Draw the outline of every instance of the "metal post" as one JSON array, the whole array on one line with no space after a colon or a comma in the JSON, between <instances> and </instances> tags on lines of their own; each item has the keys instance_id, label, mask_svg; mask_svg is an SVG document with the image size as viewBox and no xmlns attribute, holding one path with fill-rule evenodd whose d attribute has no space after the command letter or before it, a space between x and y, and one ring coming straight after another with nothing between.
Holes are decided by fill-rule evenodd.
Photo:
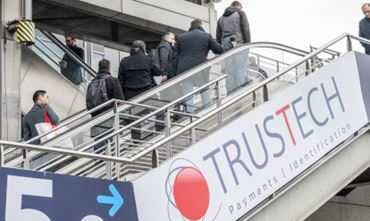
<instances>
[{"instance_id":1,"label":"metal post","mask_svg":"<svg viewBox=\"0 0 370 221\"><path fill-rule=\"evenodd\" d=\"M222 99L221 90L220 81L219 81L217 82L216 83L216 96L217 102L216 100L217 107L220 107L222 103ZM218 113L217 116L218 125L221 126L223 121L223 113L222 111Z\"/></svg>"},{"instance_id":2,"label":"metal post","mask_svg":"<svg viewBox=\"0 0 370 221\"><path fill-rule=\"evenodd\" d=\"M27 156L27 151L23 153L26 153L24 156L23 161L23 169L29 170L30 168L30 158Z\"/></svg>"},{"instance_id":3,"label":"metal post","mask_svg":"<svg viewBox=\"0 0 370 221\"><path fill-rule=\"evenodd\" d=\"M306 64L306 69L305 76L309 76L307 75L311 74L311 70L312 72L311 68L311 64L310 60L308 60L304 63Z\"/></svg>"},{"instance_id":4,"label":"metal post","mask_svg":"<svg viewBox=\"0 0 370 221\"><path fill-rule=\"evenodd\" d=\"M157 148L156 150L155 148L152 152L152 168L157 168L159 165L159 156Z\"/></svg>"},{"instance_id":5,"label":"metal post","mask_svg":"<svg viewBox=\"0 0 370 221\"><path fill-rule=\"evenodd\" d=\"M5 158L4 153L4 149L3 145L0 145L0 167L3 167L4 163L4 156Z\"/></svg>"},{"instance_id":6,"label":"metal post","mask_svg":"<svg viewBox=\"0 0 370 221\"><path fill-rule=\"evenodd\" d=\"M296 84L299 80L299 73L298 68L295 68L296 78Z\"/></svg>"},{"instance_id":7,"label":"metal post","mask_svg":"<svg viewBox=\"0 0 370 221\"><path fill-rule=\"evenodd\" d=\"M28 20L32 20L32 0L23 0L23 19Z\"/></svg>"},{"instance_id":8,"label":"metal post","mask_svg":"<svg viewBox=\"0 0 370 221\"><path fill-rule=\"evenodd\" d=\"M108 161L106 161L106 179L107 179L111 180L112 178L112 162ZM106 155L109 156L111 155L111 142L109 139L107 144L106 151Z\"/></svg>"},{"instance_id":9,"label":"metal post","mask_svg":"<svg viewBox=\"0 0 370 221\"><path fill-rule=\"evenodd\" d=\"M118 104L116 100L114 103L114 131L118 131L119 129L120 118L118 110ZM120 141L119 143L120 134L117 134L114 139L115 139L115 145L116 157L119 157L120 155ZM118 180L120 177L120 170L121 164L117 163L115 163L117 175Z\"/></svg>"},{"instance_id":10,"label":"metal post","mask_svg":"<svg viewBox=\"0 0 370 221\"><path fill-rule=\"evenodd\" d=\"M165 133L166 137L170 136L171 134L171 122L170 113L169 109L166 109L165 116ZM165 144L166 148L166 159L169 159L172 155L172 148L171 141L170 141Z\"/></svg>"},{"instance_id":11,"label":"metal post","mask_svg":"<svg viewBox=\"0 0 370 221\"><path fill-rule=\"evenodd\" d=\"M196 134L195 127L192 127L190 131L191 135L191 143L194 144L196 143ZM192 116L190 119L190 123L193 123L194 119Z\"/></svg>"},{"instance_id":12,"label":"metal post","mask_svg":"<svg viewBox=\"0 0 370 221\"><path fill-rule=\"evenodd\" d=\"M347 52L349 52L353 50L352 45L352 41L350 36L347 36Z\"/></svg>"},{"instance_id":13,"label":"metal post","mask_svg":"<svg viewBox=\"0 0 370 221\"><path fill-rule=\"evenodd\" d=\"M269 100L268 95L268 89L266 83L263 87L263 101L266 102Z\"/></svg>"},{"instance_id":14,"label":"metal post","mask_svg":"<svg viewBox=\"0 0 370 221\"><path fill-rule=\"evenodd\" d=\"M257 103L256 105L256 94L254 90L252 94L253 101L252 106L253 108L256 107Z\"/></svg>"}]
</instances>

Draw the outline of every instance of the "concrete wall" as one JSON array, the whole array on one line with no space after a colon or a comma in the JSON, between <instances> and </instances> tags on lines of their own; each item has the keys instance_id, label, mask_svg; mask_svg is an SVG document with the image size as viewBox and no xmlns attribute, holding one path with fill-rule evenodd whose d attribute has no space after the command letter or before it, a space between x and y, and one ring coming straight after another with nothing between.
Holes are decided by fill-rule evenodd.
<instances>
[{"instance_id":1,"label":"concrete wall","mask_svg":"<svg viewBox=\"0 0 370 221\"><path fill-rule=\"evenodd\" d=\"M333 198L308 218L307 217L306 221L370 221L370 186L361 186L363 187L358 187L348 195L345 197L337 196Z\"/></svg>"},{"instance_id":2,"label":"concrete wall","mask_svg":"<svg viewBox=\"0 0 370 221\"><path fill-rule=\"evenodd\" d=\"M107 1L95 0L48 0L44 2L56 3L67 7L80 10L111 19L134 25L138 27L144 27L155 32L161 33L169 31L175 32L188 30L191 21L195 19L199 19L203 21L205 30L212 33L215 27L210 27L215 25L215 10L211 7L203 6L182 0L111 0Z\"/></svg>"}]
</instances>

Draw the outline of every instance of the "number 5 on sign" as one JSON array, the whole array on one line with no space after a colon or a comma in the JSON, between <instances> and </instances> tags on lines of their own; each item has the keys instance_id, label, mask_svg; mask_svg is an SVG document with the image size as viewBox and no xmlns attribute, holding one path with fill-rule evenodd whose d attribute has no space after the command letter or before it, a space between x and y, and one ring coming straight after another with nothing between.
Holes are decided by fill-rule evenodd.
<instances>
[{"instance_id":1,"label":"number 5 on sign","mask_svg":"<svg viewBox=\"0 0 370 221\"><path fill-rule=\"evenodd\" d=\"M40 197L47 197L52 198L52 180L32 178L16 176L9 175L7 179L6 205L5 216L6 221L51 221L49 217L45 214L40 211L33 209L22 209L22 196L25 195Z\"/></svg>"}]
</instances>

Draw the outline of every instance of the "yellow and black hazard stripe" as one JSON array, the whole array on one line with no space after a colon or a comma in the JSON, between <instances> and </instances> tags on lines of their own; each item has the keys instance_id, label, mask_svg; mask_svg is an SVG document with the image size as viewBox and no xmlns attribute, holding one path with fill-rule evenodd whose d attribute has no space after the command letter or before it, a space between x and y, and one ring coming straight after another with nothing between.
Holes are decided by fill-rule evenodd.
<instances>
[{"instance_id":1,"label":"yellow and black hazard stripe","mask_svg":"<svg viewBox=\"0 0 370 221\"><path fill-rule=\"evenodd\" d=\"M21 44L32 45L34 44L35 40L35 25L32 21L24 20L20 20L17 29L17 41L21 43Z\"/></svg>"}]
</instances>

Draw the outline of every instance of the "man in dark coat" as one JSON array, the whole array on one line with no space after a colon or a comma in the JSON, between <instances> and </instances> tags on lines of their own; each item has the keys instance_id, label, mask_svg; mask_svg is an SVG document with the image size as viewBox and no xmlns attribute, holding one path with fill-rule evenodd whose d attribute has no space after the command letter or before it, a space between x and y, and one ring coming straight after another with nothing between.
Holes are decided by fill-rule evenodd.
<instances>
[{"instance_id":1,"label":"man in dark coat","mask_svg":"<svg viewBox=\"0 0 370 221\"><path fill-rule=\"evenodd\" d=\"M206 33L202 27L202 22L199 20L195 20L191 22L191 27L189 31L178 36L173 53L173 72L178 75L206 61L210 50L216 54L220 54L236 45L236 42L227 42L226 44L222 45L216 42L210 34ZM207 69L182 83L182 90L184 95L185 95L191 92L195 85L199 87L209 82L209 70ZM211 96L209 90L204 90L201 94L203 105L205 107L212 104ZM191 98L186 101L186 111L189 113L194 113L195 109L193 103L193 99Z\"/></svg>"},{"instance_id":2,"label":"man in dark coat","mask_svg":"<svg viewBox=\"0 0 370 221\"><path fill-rule=\"evenodd\" d=\"M230 41L231 38L235 38L237 42L237 46L241 46L241 45L246 43L250 43L251 38L248 20L246 15L242 9L242 4L238 1L234 1L225 11L222 17L219 18L217 26L217 41L220 43L224 43ZM227 76L226 82L226 86L228 93L230 93L242 85L249 80L249 76L246 76L247 72L248 49L240 52L225 60L225 69Z\"/></svg>"},{"instance_id":3,"label":"man in dark coat","mask_svg":"<svg viewBox=\"0 0 370 221\"><path fill-rule=\"evenodd\" d=\"M52 108L49 105L49 97L46 91L42 90L37 90L33 95L33 99L34 105L31 110L27 113L23 119L23 127L24 140L28 140L39 135L37 130L36 128L36 124L42 123L46 123L45 114L49 119L51 124L55 126L59 124L59 118ZM31 143L35 144L39 144L41 142L38 140Z\"/></svg>"},{"instance_id":4,"label":"man in dark coat","mask_svg":"<svg viewBox=\"0 0 370 221\"><path fill-rule=\"evenodd\" d=\"M147 55L146 52L146 45L144 41L140 40L135 40L132 45L131 55L127 57L122 59L119 69L119 78L123 91L126 100L129 100L152 88L152 80L153 76L161 76L162 72L159 67L155 63L154 58ZM132 138L135 140L140 140L141 136L140 131L136 130L132 130ZM133 120L128 118L127 123L131 123ZM136 125L137 128L141 125Z\"/></svg>"},{"instance_id":5,"label":"man in dark coat","mask_svg":"<svg viewBox=\"0 0 370 221\"><path fill-rule=\"evenodd\" d=\"M164 34L160 43L157 48L159 60L159 65L163 73L162 78L162 82L172 77L171 75L170 77L171 67L171 63L170 63L172 58L173 48L175 44L175 36L173 33L169 32L165 34Z\"/></svg>"},{"instance_id":6,"label":"man in dark coat","mask_svg":"<svg viewBox=\"0 0 370 221\"><path fill-rule=\"evenodd\" d=\"M151 57L147 56L146 51L146 46L144 42L140 40L137 40L133 42L131 53L130 56L126 57L122 59L119 68L119 78L123 91L126 100L129 100L134 97L152 88L152 76L161 76L162 74L161 70L155 64L155 60Z\"/></svg>"},{"instance_id":7,"label":"man in dark coat","mask_svg":"<svg viewBox=\"0 0 370 221\"><path fill-rule=\"evenodd\" d=\"M108 100L115 99L124 100L124 96L122 90L119 80L111 75L110 70L111 65L109 60L103 59L99 62L98 67L99 69L97 74L96 79L102 79L105 81L106 89ZM91 137L96 137L102 134L113 127L113 119L109 119L102 123L91 128ZM101 109L96 111L92 113L92 117L96 116L112 108L113 108L113 103L112 105ZM107 142L103 142L93 146L96 153L103 151L102 147L107 144ZM88 92L86 99L87 103L90 98ZM93 108L95 107L90 107Z\"/></svg>"},{"instance_id":8,"label":"man in dark coat","mask_svg":"<svg viewBox=\"0 0 370 221\"><path fill-rule=\"evenodd\" d=\"M62 59L60 63L61 70L62 74L74 84L77 86L81 84L83 81L82 75L82 71L80 65L72 59L69 55L65 54ZM65 40L67 47L73 51L83 62L84 58L84 50L76 45L76 40L74 37L66 36L65 35Z\"/></svg>"},{"instance_id":9,"label":"man in dark coat","mask_svg":"<svg viewBox=\"0 0 370 221\"><path fill-rule=\"evenodd\" d=\"M359 23L359 36L370 40L370 3L366 3L362 6L362 10L365 16ZM370 55L370 46L369 44L361 43L362 45L365 49L365 53L369 55Z\"/></svg>"},{"instance_id":10,"label":"man in dark coat","mask_svg":"<svg viewBox=\"0 0 370 221\"><path fill-rule=\"evenodd\" d=\"M119 80L111 75L110 70L111 65L109 60L103 59L99 61L98 68L99 68L98 73L96 77L96 79L105 79L105 83L106 87L108 100L114 99L123 100L124 100L124 96ZM112 108L113 107L113 103L112 106L103 108L103 109L98 110L91 114L92 116L93 117L98 115ZM88 93L86 99L87 100L91 98L87 97L90 95ZM91 109L95 107L90 108Z\"/></svg>"}]
</instances>

